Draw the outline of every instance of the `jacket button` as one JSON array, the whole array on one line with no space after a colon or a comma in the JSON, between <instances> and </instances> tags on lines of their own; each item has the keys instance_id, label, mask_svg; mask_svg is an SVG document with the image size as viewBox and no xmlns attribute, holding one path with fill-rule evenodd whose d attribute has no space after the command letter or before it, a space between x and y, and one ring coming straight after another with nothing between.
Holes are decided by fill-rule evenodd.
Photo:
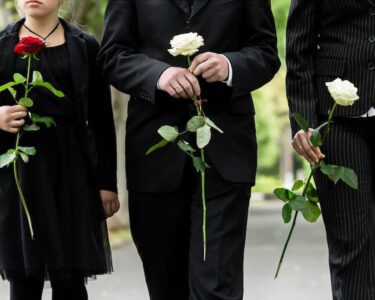
<instances>
[{"instance_id":1,"label":"jacket button","mask_svg":"<svg viewBox=\"0 0 375 300\"><path fill-rule=\"evenodd\" d=\"M374 71L375 69L375 64L372 62L371 61L368 65L368 69L371 71Z\"/></svg>"},{"instance_id":2,"label":"jacket button","mask_svg":"<svg viewBox=\"0 0 375 300\"><path fill-rule=\"evenodd\" d=\"M369 40L370 43L374 43L375 41L375 36L370 36L368 40Z\"/></svg>"},{"instance_id":3,"label":"jacket button","mask_svg":"<svg viewBox=\"0 0 375 300\"><path fill-rule=\"evenodd\" d=\"M371 7L370 11L370 15L373 16L375 16L375 7Z\"/></svg>"},{"instance_id":4,"label":"jacket button","mask_svg":"<svg viewBox=\"0 0 375 300\"><path fill-rule=\"evenodd\" d=\"M190 22L188 19L185 23L186 27L185 25L186 29L188 29L190 28Z\"/></svg>"}]
</instances>

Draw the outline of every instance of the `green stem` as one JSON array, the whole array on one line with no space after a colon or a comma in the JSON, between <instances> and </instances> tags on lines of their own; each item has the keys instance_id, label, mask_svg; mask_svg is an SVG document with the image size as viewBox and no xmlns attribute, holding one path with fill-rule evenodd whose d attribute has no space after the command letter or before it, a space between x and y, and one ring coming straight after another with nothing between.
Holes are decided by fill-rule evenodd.
<instances>
[{"instance_id":1,"label":"green stem","mask_svg":"<svg viewBox=\"0 0 375 300\"><path fill-rule=\"evenodd\" d=\"M24 210L26 215L31 235L31 238L34 239L34 233L31 218L26 202L21 186L19 181L17 169L17 162L19 155L18 153L19 149L20 132L18 132L17 135L15 151L16 151L16 158L13 163L13 168L14 176L17 188L21 201Z\"/></svg>"},{"instance_id":2,"label":"green stem","mask_svg":"<svg viewBox=\"0 0 375 300\"><path fill-rule=\"evenodd\" d=\"M330 127L333 116L335 111L337 107L337 103L335 101L334 105L331 110L329 115L328 122L327 126L322 139L322 142L326 139L330 130Z\"/></svg>"},{"instance_id":3,"label":"green stem","mask_svg":"<svg viewBox=\"0 0 375 300\"><path fill-rule=\"evenodd\" d=\"M206 195L205 190L206 192L205 177L205 172L201 172L201 190L202 196L201 194L202 199L203 215L203 223L202 227L203 235L203 243L204 261L206 261L207 247L207 214L206 199ZM203 162L204 164L205 162L204 149L201 149L201 158Z\"/></svg>"},{"instance_id":4,"label":"green stem","mask_svg":"<svg viewBox=\"0 0 375 300\"><path fill-rule=\"evenodd\" d=\"M284 259L285 254L290 241L290 240L295 228L296 222L298 215L298 211L296 211L293 220L292 225L290 230L286 241L284 245L282 253L280 258L279 261L276 273L274 279L276 279L277 278ZM313 175L313 171L311 171L304 188L303 193L302 191L302 196L305 197L307 189L309 185Z\"/></svg>"},{"instance_id":5,"label":"green stem","mask_svg":"<svg viewBox=\"0 0 375 300\"><path fill-rule=\"evenodd\" d=\"M16 153L16 157L13 163L13 168L14 176L17 188L22 205L26 215L31 235L31 238L34 239L34 232L32 224L31 218L23 192L19 180L17 168L17 163L19 156L19 146L20 138L22 134L22 128L20 128L17 134L16 141L15 149ZM26 82L25 87L25 98L29 97L28 96L29 91L29 87L31 68L32 57L31 54L28 58L28 65Z\"/></svg>"},{"instance_id":6,"label":"green stem","mask_svg":"<svg viewBox=\"0 0 375 300\"><path fill-rule=\"evenodd\" d=\"M31 69L31 61L32 57L31 54L28 58L28 65L27 74L25 90L25 98L29 97L28 96L29 90L29 85Z\"/></svg>"}]
</instances>

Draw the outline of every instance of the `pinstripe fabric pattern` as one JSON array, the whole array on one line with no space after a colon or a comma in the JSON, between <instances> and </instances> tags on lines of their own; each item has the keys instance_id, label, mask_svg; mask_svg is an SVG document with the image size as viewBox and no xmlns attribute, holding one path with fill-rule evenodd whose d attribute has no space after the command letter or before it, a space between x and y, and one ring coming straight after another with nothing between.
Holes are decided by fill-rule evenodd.
<instances>
[{"instance_id":1,"label":"pinstripe fabric pattern","mask_svg":"<svg viewBox=\"0 0 375 300\"><path fill-rule=\"evenodd\" d=\"M352 107L339 107L335 115L340 117L334 124L330 135L323 148L328 163L346 166L355 170L359 177L360 187L358 191L352 189L342 183L335 185L319 172L315 177L321 202L323 218L326 227L333 296L333 300L375 300L375 205L373 172L375 156L374 136L375 132L375 118L355 119L347 118L364 114L374 105L375 97L375 0L292 0L287 29L287 94L290 112L298 112L309 120L312 128L325 121L329 109L334 104L324 83L339 77L352 81L359 89L360 100ZM291 119L293 135L299 130L298 125Z\"/></svg>"},{"instance_id":2,"label":"pinstripe fabric pattern","mask_svg":"<svg viewBox=\"0 0 375 300\"><path fill-rule=\"evenodd\" d=\"M375 118L349 120L344 118L335 122L329 137L322 150L327 156L326 162L349 167L355 170L359 178L359 189L355 190L340 182L336 186L324 175L317 173L315 177L318 189L327 236L333 295L333 300L375 300L375 214L374 181L373 171L375 160L375 144L374 140L375 128Z\"/></svg>"},{"instance_id":3,"label":"pinstripe fabric pattern","mask_svg":"<svg viewBox=\"0 0 375 300\"><path fill-rule=\"evenodd\" d=\"M367 112L374 103L375 85L375 2L371 0L292 0L287 28L287 53L286 58L288 70L287 75L287 95L291 112L298 112L309 120L312 128L316 126L318 116L327 115L332 102L324 83L339 77L352 81L359 89L360 100L354 107L339 107L335 115L348 117L361 115ZM292 119L292 129L294 134L299 129Z\"/></svg>"}]
</instances>

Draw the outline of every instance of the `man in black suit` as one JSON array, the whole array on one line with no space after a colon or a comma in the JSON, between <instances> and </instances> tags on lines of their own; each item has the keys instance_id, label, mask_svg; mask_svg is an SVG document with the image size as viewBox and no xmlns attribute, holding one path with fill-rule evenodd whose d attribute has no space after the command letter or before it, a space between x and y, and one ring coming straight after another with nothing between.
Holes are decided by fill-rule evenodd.
<instances>
[{"instance_id":1,"label":"man in black suit","mask_svg":"<svg viewBox=\"0 0 375 300\"><path fill-rule=\"evenodd\" d=\"M243 299L243 258L250 190L255 181L256 161L257 152L254 119L254 110L250 92L270 81L279 67L274 23L269 0L155 0L149 1L131 0L110 0L107 9L104 35L99 59L109 80L116 88L131 95L128 110L126 149L126 164L129 194L129 209L132 234L143 263L151 300L174 300ZM209 101L203 106L206 113L225 133L214 133L206 152L210 167L207 171L207 261L203 261L202 227L202 214L199 177L194 170L190 159L173 144L146 157L145 153L149 147L160 140L157 131L160 126L167 124L183 129L188 119L195 115L195 107L190 99L195 95L200 95ZM188 32L196 32L205 38L205 45L194 59L189 71L185 57L174 57L168 53L169 43L173 36Z\"/></svg>"},{"instance_id":2,"label":"man in black suit","mask_svg":"<svg viewBox=\"0 0 375 300\"><path fill-rule=\"evenodd\" d=\"M287 31L287 93L291 112L298 112L310 121L310 126L315 128L327 118L329 109L334 103L328 92L325 82L332 81L338 77L351 81L358 89L359 100L352 106L347 107L339 106L335 112L336 117L329 136L322 149L312 147L309 138L312 134L300 131L295 121L292 119L293 145L296 151L311 163L316 163L325 156L326 163L344 166L354 169L359 179L359 189L355 190L341 182L335 185L324 175L318 172L314 176L318 189L327 236L333 296L334 300L375 300L375 211L374 182L375 150L374 136L375 130L374 106L375 96L375 0L292 0Z\"/></svg>"}]
</instances>

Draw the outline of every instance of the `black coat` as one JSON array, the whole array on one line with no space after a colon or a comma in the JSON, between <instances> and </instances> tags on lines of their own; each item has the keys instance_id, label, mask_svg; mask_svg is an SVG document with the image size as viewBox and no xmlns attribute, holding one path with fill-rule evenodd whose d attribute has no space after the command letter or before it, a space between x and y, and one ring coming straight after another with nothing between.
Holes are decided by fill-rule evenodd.
<instances>
[{"instance_id":1,"label":"black coat","mask_svg":"<svg viewBox=\"0 0 375 300\"><path fill-rule=\"evenodd\" d=\"M155 0L149 1L127 0L110 0L107 7L104 35L99 60L110 83L120 90L131 95L128 111L126 146L128 187L131 191L164 192L175 190L180 184L186 159L184 154L173 144L146 157L145 153L150 146L160 140L156 130L163 124L176 125L182 130L187 120L196 112L190 100L177 100L156 89L156 84L162 72L170 66L187 67L186 57L174 57L167 52L170 47L169 43L174 35L189 32L196 32L205 38L205 46L201 48L200 53L210 51L226 55L233 67L233 89L222 83L207 84L201 79L202 95L209 101L205 106L205 111L224 131L223 135L215 132L212 140L206 150L209 161L225 179L235 182L255 183L257 149L254 122L254 109L250 92L260 87L272 79L279 67L279 60L277 54L274 22L269 1L261 0L196 0L190 12L187 0Z\"/></svg>"},{"instance_id":2,"label":"black coat","mask_svg":"<svg viewBox=\"0 0 375 300\"><path fill-rule=\"evenodd\" d=\"M96 58L99 49L99 45L94 37L67 23L62 20L60 20L64 27L66 43L68 48L70 65L76 106L76 120L79 125L81 139L86 151L89 164L98 180L100 189L117 191L116 164L116 141L109 85L105 82L97 65ZM14 52L14 48L19 39L18 32L24 20L20 20L0 32L0 84L10 81L14 72L15 59L19 59ZM15 135L0 131L0 150L4 151L1 146L14 141ZM12 105L15 103L6 101L6 96L3 92L0 96L0 105Z\"/></svg>"},{"instance_id":3,"label":"black coat","mask_svg":"<svg viewBox=\"0 0 375 300\"><path fill-rule=\"evenodd\" d=\"M310 120L311 127L317 126L319 122L319 116L327 116L329 108L334 104L324 83L333 80L338 77L349 80L358 87L359 101L352 106L346 107L338 107L335 115L345 117L357 116L365 113L375 102L375 0L292 0L287 29L287 54L286 58L288 70L287 75L287 93L291 112L297 111ZM297 125L292 119L292 127L294 133L299 129Z\"/></svg>"}]
</instances>

